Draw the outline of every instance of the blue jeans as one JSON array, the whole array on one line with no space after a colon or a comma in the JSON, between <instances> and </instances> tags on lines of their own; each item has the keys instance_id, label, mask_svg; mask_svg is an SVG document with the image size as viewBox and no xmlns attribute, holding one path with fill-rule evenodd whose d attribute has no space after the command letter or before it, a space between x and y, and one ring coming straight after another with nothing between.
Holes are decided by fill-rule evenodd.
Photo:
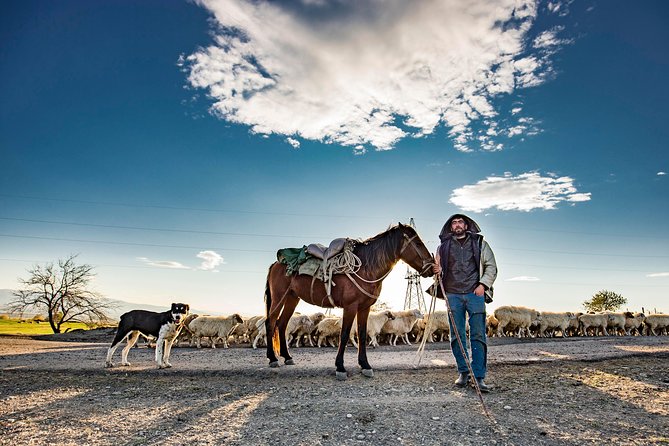
<instances>
[{"instance_id":1,"label":"blue jeans","mask_svg":"<svg viewBox=\"0 0 669 446\"><path fill-rule=\"evenodd\" d=\"M447 294L448 300L462 344L465 350L465 354L469 360L467 345L465 321L467 313L469 317L470 338L472 351L471 358L471 365L475 378L485 378L487 369L486 313L484 296L477 296L473 293L465 294L452 294ZM450 338L451 348L457 364L458 372L463 373L468 373L467 363L460 349L450 318L449 317Z\"/></svg>"}]
</instances>

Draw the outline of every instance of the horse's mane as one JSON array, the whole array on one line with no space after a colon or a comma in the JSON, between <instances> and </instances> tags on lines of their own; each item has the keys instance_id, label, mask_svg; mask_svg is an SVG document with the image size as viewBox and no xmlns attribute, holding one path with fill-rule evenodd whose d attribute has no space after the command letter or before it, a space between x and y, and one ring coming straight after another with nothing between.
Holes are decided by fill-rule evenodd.
<instances>
[{"instance_id":1,"label":"horse's mane","mask_svg":"<svg viewBox=\"0 0 669 446\"><path fill-rule=\"evenodd\" d=\"M403 229L411 227L400 224L391 226L386 230L372 237L362 241L356 241L353 253L360 258L363 267L373 274L375 272L386 268L398 259L399 251L403 241Z\"/></svg>"}]
</instances>

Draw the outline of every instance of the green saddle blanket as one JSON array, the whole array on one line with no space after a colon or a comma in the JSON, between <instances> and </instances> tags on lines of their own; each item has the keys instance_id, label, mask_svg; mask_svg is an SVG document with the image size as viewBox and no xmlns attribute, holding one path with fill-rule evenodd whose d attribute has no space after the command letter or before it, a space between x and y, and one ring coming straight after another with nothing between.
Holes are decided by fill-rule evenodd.
<instances>
[{"instance_id":1,"label":"green saddle blanket","mask_svg":"<svg viewBox=\"0 0 669 446\"><path fill-rule=\"evenodd\" d=\"M277 251L277 260L281 263L286 265L286 275L291 275L299 272L300 265L305 263L308 259L313 257L307 253L307 247L303 246L302 248L284 248Z\"/></svg>"},{"instance_id":2,"label":"green saddle blanket","mask_svg":"<svg viewBox=\"0 0 669 446\"><path fill-rule=\"evenodd\" d=\"M302 248L286 248L278 250L277 255L277 260L281 263L286 265L286 275L300 274L304 274L312 276L316 276L318 271L322 266L323 261L311 255L307 251L307 246L303 246Z\"/></svg>"}]
</instances>

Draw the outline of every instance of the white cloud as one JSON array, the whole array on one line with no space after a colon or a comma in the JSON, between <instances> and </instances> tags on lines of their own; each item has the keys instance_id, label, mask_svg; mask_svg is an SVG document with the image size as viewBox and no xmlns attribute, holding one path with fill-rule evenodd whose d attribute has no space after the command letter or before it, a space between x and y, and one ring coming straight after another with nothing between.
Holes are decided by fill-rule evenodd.
<instances>
[{"instance_id":1,"label":"white cloud","mask_svg":"<svg viewBox=\"0 0 669 446\"><path fill-rule=\"evenodd\" d=\"M160 268L172 269L195 270L195 269L200 270L217 272L216 267L221 264L225 263L224 258L214 251L208 250L199 252L196 256L197 258L201 259L201 263L199 267L195 268L187 266L177 261L165 260L152 260L146 257L137 257L137 260L149 266Z\"/></svg>"},{"instance_id":2,"label":"white cloud","mask_svg":"<svg viewBox=\"0 0 669 446\"><path fill-rule=\"evenodd\" d=\"M151 260L145 257L139 257L136 259L147 265L160 268L175 269L191 269L184 265L179 262L173 261L159 261Z\"/></svg>"},{"instance_id":3,"label":"white cloud","mask_svg":"<svg viewBox=\"0 0 669 446\"><path fill-rule=\"evenodd\" d=\"M501 177L489 177L472 185L467 185L454 190L449 201L463 210L481 212L487 209L530 211L534 209L555 209L557 204L564 201L571 202L581 202L590 200L591 194L577 191L572 178L564 176L560 177L553 175L542 176L535 171L514 176L510 173L506 173Z\"/></svg>"},{"instance_id":4,"label":"white cloud","mask_svg":"<svg viewBox=\"0 0 669 446\"><path fill-rule=\"evenodd\" d=\"M287 137L286 140L292 147L296 149L300 147L300 142L297 140L291 137Z\"/></svg>"},{"instance_id":5,"label":"white cloud","mask_svg":"<svg viewBox=\"0 0 669 446\"><path fill-rule=\"evenodd\" d=\"M555 49L572 42L568 39L561 39L557 37L559 33L565 30L561 27L556 27L554 29L542 32L534 39L533 44L533 48L551 49Z\"/></svg>"},{"instance_id":6,"label":"white cloud","mask_svg":"<svg viewBox=\"0 0 669 446\"><path fill-rule=\"evenodd\" d=\"M560 28L541 33L533 27L540 11L534 0L462 1L427 0L419 2L363 0L349 2L318 0L283 2L231 0L197 0L212 13L217 24L213 44L179 60L192 87L206 89L213 101L212 112L226 121L248 125L254 133L294 136L352 147L355 153L363 154L367 147L381 150L390 149L402 138L427 136L441 126L446 127L455 147L464 152L477 148L477 134L488 134L486 123L495 123L495 138L509 135L504 126L515 127L515 122L506 122L494 103L497 96L541 84L552 71L550 57L564 42L557 37ZM487 142L486 150L502 148L502 142ZM561 12L564 8L553 5L540 13Z\"/></svg>"},{"instance_id":7,"label":"white cloud","mask_svg":"<svg viewBox=\"0 0 669 446\"><path fill-rule=\"evenodd\" d=\"M657 172L657 176L663 176L667 175L667 173L663 171L659 171L661 172Z\"/></svg>"},{"instance_id":8,"label":"white cloud","mask_svg":"<svg viewBox=\"0 0 669 446\"><path fill-rule=\"evenodd\" d=\"M504 280L506 281L513 282L513 281L520 282L531 282L540 281L540 279L536 277L530 276L517 276L519 277L515 277Z\"/></svg>"},{"instance_id":9,"label":"white cloud","mask_svg":"<svg viewBox=\"0 0 669 446\"><path fill-rule=\"evenodd\" d=\"M657 273L651 273L646 275L646 277L652 278L657 277L669 277L669 272L661 272Z\"/></svg>"},{"instance_id":10,"label":"white cloud","mask_svg":"<svg viewBox=\"0 0 669 446\"><path fill-rule=\"evenodd\" d=\"M210 250L205 250L207 251L202 251L197 254L198 258L202 259L202 262L198 269L208 271L216 271L215 268L222 263L225 263L223 257L214 251Z\"/></svg>"}]
</instances>

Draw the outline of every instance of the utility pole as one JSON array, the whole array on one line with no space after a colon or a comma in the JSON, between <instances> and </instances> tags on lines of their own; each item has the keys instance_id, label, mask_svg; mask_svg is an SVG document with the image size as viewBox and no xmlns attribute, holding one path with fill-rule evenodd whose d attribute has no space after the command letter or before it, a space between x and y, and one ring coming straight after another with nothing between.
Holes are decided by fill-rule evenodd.
<instances>
[{"instance_id":1,"label":"utility pole","mask_svg":"<svg viewBox=\"0 0 669 446\"><path fill-rule=\"evenodd\" d=\"M427 310L421 285L421 278L419 273L408 266L405 278L408 282L405 297L404 310L415 308L417 308L421 313L426 314ZM415 229L414 219L410 218L409 226Z\"/></svg>"}]
</instances>

